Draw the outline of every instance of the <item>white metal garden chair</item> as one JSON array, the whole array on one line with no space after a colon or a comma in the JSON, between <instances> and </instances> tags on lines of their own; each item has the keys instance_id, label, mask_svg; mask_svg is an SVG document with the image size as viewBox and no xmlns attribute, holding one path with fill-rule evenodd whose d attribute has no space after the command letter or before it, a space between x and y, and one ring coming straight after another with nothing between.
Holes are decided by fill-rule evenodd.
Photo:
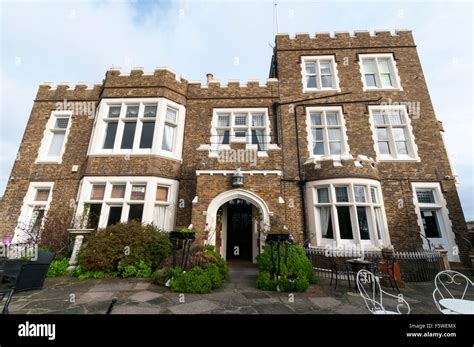
<instances>
[{"instance_id":1,"label":"white metal garden chair","mask_svg":"<svg viewBox=\"0 0 474 347\"><path fill-rule=\"evenodd\" d=\"M469 289L474 289L474 283L466 276L462 273L450 270L446 270L438 273L435 278L435 289L433 292L433 299L436 306L439 311L444 314L452 314L469 313L474 314L474 312L470 312L469 307L473 306L473 300L466 300L465 297Z\"/></svg>"},{"instance_id":2,"label":"white metal garden chair","mask_svg":"<svg viewBox=\"0 0 474 347\"><path fill-rule=\"evenodd\" d=\"M357 273L356 280L358 289L360 294L364 300L369 311L373 314L410 314L410 307L408 303L401 294L397 296L384 291L379 284L379 278L374 275L373 273L366 270L361 270ZM396 299L395 310L387 310L384 306L383 300L388 297L391 298L392 303Z\"/></svg>"}]
</instances>

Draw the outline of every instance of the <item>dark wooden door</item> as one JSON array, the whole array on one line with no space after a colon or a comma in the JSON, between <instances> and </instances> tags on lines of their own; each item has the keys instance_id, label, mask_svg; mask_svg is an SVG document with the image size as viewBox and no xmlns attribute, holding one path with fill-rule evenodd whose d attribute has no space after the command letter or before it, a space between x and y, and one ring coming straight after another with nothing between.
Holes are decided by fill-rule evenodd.
<instances>
[{"instance_id":1,"label":"dark wooden door","mask_svg":"<svg viewBox=\"0 0 474 347\"><path fill-rule=\"evenodd\" d=\"M251 219L252 209L252 205L242 200L234 200L228 204L227 238L227 259L248 260L252 261L252 224Z\"/></svg>"}]
</instances>

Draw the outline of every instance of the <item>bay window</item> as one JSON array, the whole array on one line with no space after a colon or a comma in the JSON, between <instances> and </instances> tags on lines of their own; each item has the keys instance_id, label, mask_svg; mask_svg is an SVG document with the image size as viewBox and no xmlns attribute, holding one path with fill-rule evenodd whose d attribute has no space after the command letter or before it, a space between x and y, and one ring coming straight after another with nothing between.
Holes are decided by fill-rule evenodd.
<instances>
[{"instance_id":1,"label":"bay window","mask_svg":"<svg viewBox=\"0 0 474 347\"><path fill-rule=\"evenodd\" d=\"M184 131L184 107L164 98L143 98L141 99L118 99L111 100L103 99L99 108L98 119L93 132L89 155L119 155L152 154L159 155L175 159L181 159L183 137Z\"/></svg>"},{"instance_id":2,"label":"bay window","mask_svg":"<svg viewBox=\"0 0 474 347\"><path fill-rule=\"evenodd\" d=\"M85 177L80 191L77 214L79 216L86 215L88 228L103 228L118 223L134 220L144 223L152 223L163 230L172 230L174 226L175 209L173 205L177 202L178 182L173 180L156 177Z\"/></svg>"},{"instance_id":3,"label":"bay window","mask_svg":"<svg viewBox=\"0 0 474 347\"><path fill-rule=\"evenodd\" d=\"M372 247L378 247L383 244L389 243L388 234L381 195L381 189L378 181L366 179L335 179L310 182L306 184L308 205L313 206L309 211L311 242L313 246L326 245L339 246L345 244L354 244Z\"/></svg>"}]
</instances>

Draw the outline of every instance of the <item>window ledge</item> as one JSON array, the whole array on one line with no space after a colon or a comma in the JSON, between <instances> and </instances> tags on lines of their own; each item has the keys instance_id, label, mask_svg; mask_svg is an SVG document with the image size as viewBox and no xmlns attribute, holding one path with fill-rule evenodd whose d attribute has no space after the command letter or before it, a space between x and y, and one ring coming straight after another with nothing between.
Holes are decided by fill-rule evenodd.
<instances>
[{"instance_id":1,"label":"window ledge","mask_svg":"<svg viewBox=\"0 0 474 347\"><path fill-rule=\"evenodd\" d=\"M304 93L321 92L341 92L341 89L339 88L324 88L320 89L314 88L304 88L303 91Z\"/></svg>"},{"instance_id":2,"label":"window ledge","mask_svg":"<svg viewBox=\"0 0 474 347\"><path fill-rule=\"evenodd\" d=\"M86 156L91 158L98 157L96 158L106 157L156 157L168 159L176 161L182 162L182 159L169 155L167 155L163 153L158 154L154 153L95 153L93 154L89 154Z\"/></svg>"},{"instance_id":3,"label":"window ledge","mask_svg":"<svg viewBox=\"0 0 474 347\"><path fill-rule=\"evenodd\" d=\"M401 87L398 88L398 87L389 88L385 87L381 88L373 87L375 88L368 87L364 87L363 90L364 92L377 91L403 91L403 88Z\"/></svg>"},{"instance_id":4,"label":"window ledge","mask_svg":"<svg viewBox=\"0 0 474 347\"><path fill-rule=\"evenodd\" d=\"M61 164L62 162L62 160L60 159L55 160L53 159L37 159L35 162L35 164Z\"/></svg>"},{"instance_id":5,"label":"window ledge","mask_svg":"<svg viewBox=\"0 0 474 347\"><path fill-rule=\"evenodd\" d=\"M379 162L419 162L421 161L420 158L380 158L381 157L377 158L378 163Z\"/></svg>"},{"instance_id":6,"label":"window ledge","mask_svg":"<svg viewBox=\"0 0 474 347\"><path fill-rule=\"evenodd\" d=\"M353 156L349 154L343 154L341 155L325 155L309 157L305 162L304 164L309 164L318 162L323 161L333 161L350 160L354 160Z\"/></svg>"}]
</instances>

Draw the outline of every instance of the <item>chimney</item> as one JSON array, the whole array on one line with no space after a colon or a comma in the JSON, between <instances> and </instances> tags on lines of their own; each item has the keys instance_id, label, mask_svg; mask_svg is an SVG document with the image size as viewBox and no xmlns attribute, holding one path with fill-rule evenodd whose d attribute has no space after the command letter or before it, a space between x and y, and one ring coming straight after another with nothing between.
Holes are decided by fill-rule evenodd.
<instances>
[{"instance_id":1,"label":"chimney","mask_svg":"<svg viewBox=\"0 0 474 347\"><path fill-rule=\"evenodd\" d=\"M213 75L212 73L208 73L206 74L207 80L207 84L212 81L214 76Z\"/></svg>"}]
</instances>

